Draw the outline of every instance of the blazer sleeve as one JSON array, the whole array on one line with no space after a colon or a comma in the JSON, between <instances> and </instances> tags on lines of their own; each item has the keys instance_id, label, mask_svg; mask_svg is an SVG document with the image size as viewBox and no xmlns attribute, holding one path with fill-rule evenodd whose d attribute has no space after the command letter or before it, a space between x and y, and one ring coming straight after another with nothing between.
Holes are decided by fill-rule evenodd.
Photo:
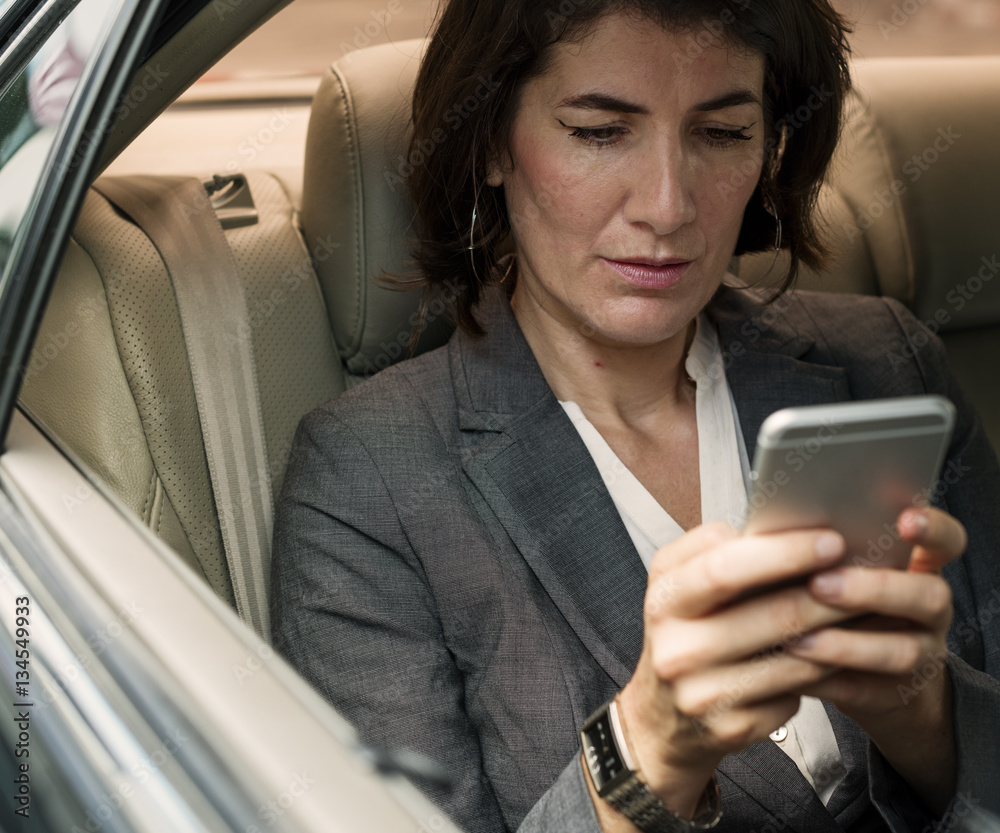
<instances>
[{"instance_id":1,"label":"blazer sleeve","mask_svg":"<svg viewBox=\"0 0 1000 833\"><path fill-rule=\"evenodd\" d=\"M955 614L949 636L950 652L944 663L931 663L917 671L901 696L917 696L929 679L947 667L953 690L954 718L959 767L955 797L939 821L930 818L920 803L872 745L869 753L872 799L895 833L935 829L935 824L953 826L958 820L984 809L1000 814L1000 599L1000 465L979 418L950 373L943 344L898 303L888 301L900 328L899 355L911 354L922 376L926 392L944 395L957 406L956 427L940 479L928 497L964 523L970 536L966 554L943 571L954 592Z\"/></svg>"},{"instance_id":2,"label":"blazer sleeve","mask_svg":"<svg viewBox=\"0 0 1000 833\"><path fill-rule=\"evenodd\" d=\"M475 728L463 708L463 679L447 647L435 601L399 516L390 490L360 435L323 409L306 417L297 431L285 484L277 509L273 557L272 605L274 645L358 730L364 742L386 749L410 748L439 762L454 775L451 788L418 784L461 828L478 833L498 833L509 829L484 770L482 753ZM573 760L518 828L525 833L552 831L600 832L578 760Z\"/></svg>"}]
</instances>

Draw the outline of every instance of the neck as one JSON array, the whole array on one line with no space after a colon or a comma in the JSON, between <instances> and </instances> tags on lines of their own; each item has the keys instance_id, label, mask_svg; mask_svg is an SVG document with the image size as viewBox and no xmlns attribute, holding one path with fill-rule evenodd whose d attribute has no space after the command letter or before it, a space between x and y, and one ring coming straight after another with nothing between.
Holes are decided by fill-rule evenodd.
<instances>
[{"instance_id":1,"label":"neck","mask_svg":"<svg viewBox=\"0 0 1000 833\"><path fill-rule=\"evenodd\" d=\"M549 385L559 400L576 402L591 421L598 423L610 421L636 428L655 420L665 412L694 406L694 387L685 370L685 361L697 326L693 320L672 337L657 344L639 346L609 343L583 333L579 327L561 322L522 292L514 292L512 307L522 331Z\"/></svg>"}]
</instances>

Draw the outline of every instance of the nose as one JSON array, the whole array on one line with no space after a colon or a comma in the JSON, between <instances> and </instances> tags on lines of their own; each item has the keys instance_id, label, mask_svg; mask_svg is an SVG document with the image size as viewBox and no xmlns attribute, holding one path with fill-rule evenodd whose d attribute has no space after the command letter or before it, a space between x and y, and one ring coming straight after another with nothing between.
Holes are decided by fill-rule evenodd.
<instances>
[{"instance_id":1,"label":"nose","mask_svg":"<svg viewBox=\"0 0 1000 833\"><path fill-rule=\"evenodd\" d=\"M670 147L657 143L648 149L638 160L632 171L632 180L625 206L625 218L628 222L647 226L660 236L668 235L693 221L697 213L693 195L693 176L682 149L673 142Z\"/></svg>"}]
</instances>

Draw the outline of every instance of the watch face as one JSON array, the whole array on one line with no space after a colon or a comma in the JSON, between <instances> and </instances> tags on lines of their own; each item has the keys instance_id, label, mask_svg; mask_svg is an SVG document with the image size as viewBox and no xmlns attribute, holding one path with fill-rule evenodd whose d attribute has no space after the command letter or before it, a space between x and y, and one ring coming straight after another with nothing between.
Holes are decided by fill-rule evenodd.
<instances>
[{"instance_id":1,"label":"watch face","mask_svg":"<svg viewBox=\"0 0 1000 833\"><path fill-rule=\"evenodd\" d=\"M622 775L627 775L628 771L621 758L607 711L603 711L585 726L581 733L584 757L595 787L600 795L616 783Z\"/></svg>"}]
</instances>

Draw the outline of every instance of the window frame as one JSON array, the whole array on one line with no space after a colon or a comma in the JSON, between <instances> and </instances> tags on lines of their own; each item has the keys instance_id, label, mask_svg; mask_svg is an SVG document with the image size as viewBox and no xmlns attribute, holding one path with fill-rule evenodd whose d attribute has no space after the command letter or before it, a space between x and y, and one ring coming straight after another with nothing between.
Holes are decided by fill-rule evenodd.
<instances>
[{"instance_id":1,"label":"window frame","mask_svg":"<svg viewBox=\"0 0 1000 833\"><path fill-rule=\"evenodd\" d=\"M114 121L117 102L134 74L167 0L121 0L102 42L91 54L56 133L42 174L15 235L8 260L0 268L0 436L6 437L29 353L49 294L68 244L68 240L101 151ZM0 94L23 71L43 41L74 8L79 0L45 0L19 29L14 41L0 54Z\"/></svg>"}]
</instances>

